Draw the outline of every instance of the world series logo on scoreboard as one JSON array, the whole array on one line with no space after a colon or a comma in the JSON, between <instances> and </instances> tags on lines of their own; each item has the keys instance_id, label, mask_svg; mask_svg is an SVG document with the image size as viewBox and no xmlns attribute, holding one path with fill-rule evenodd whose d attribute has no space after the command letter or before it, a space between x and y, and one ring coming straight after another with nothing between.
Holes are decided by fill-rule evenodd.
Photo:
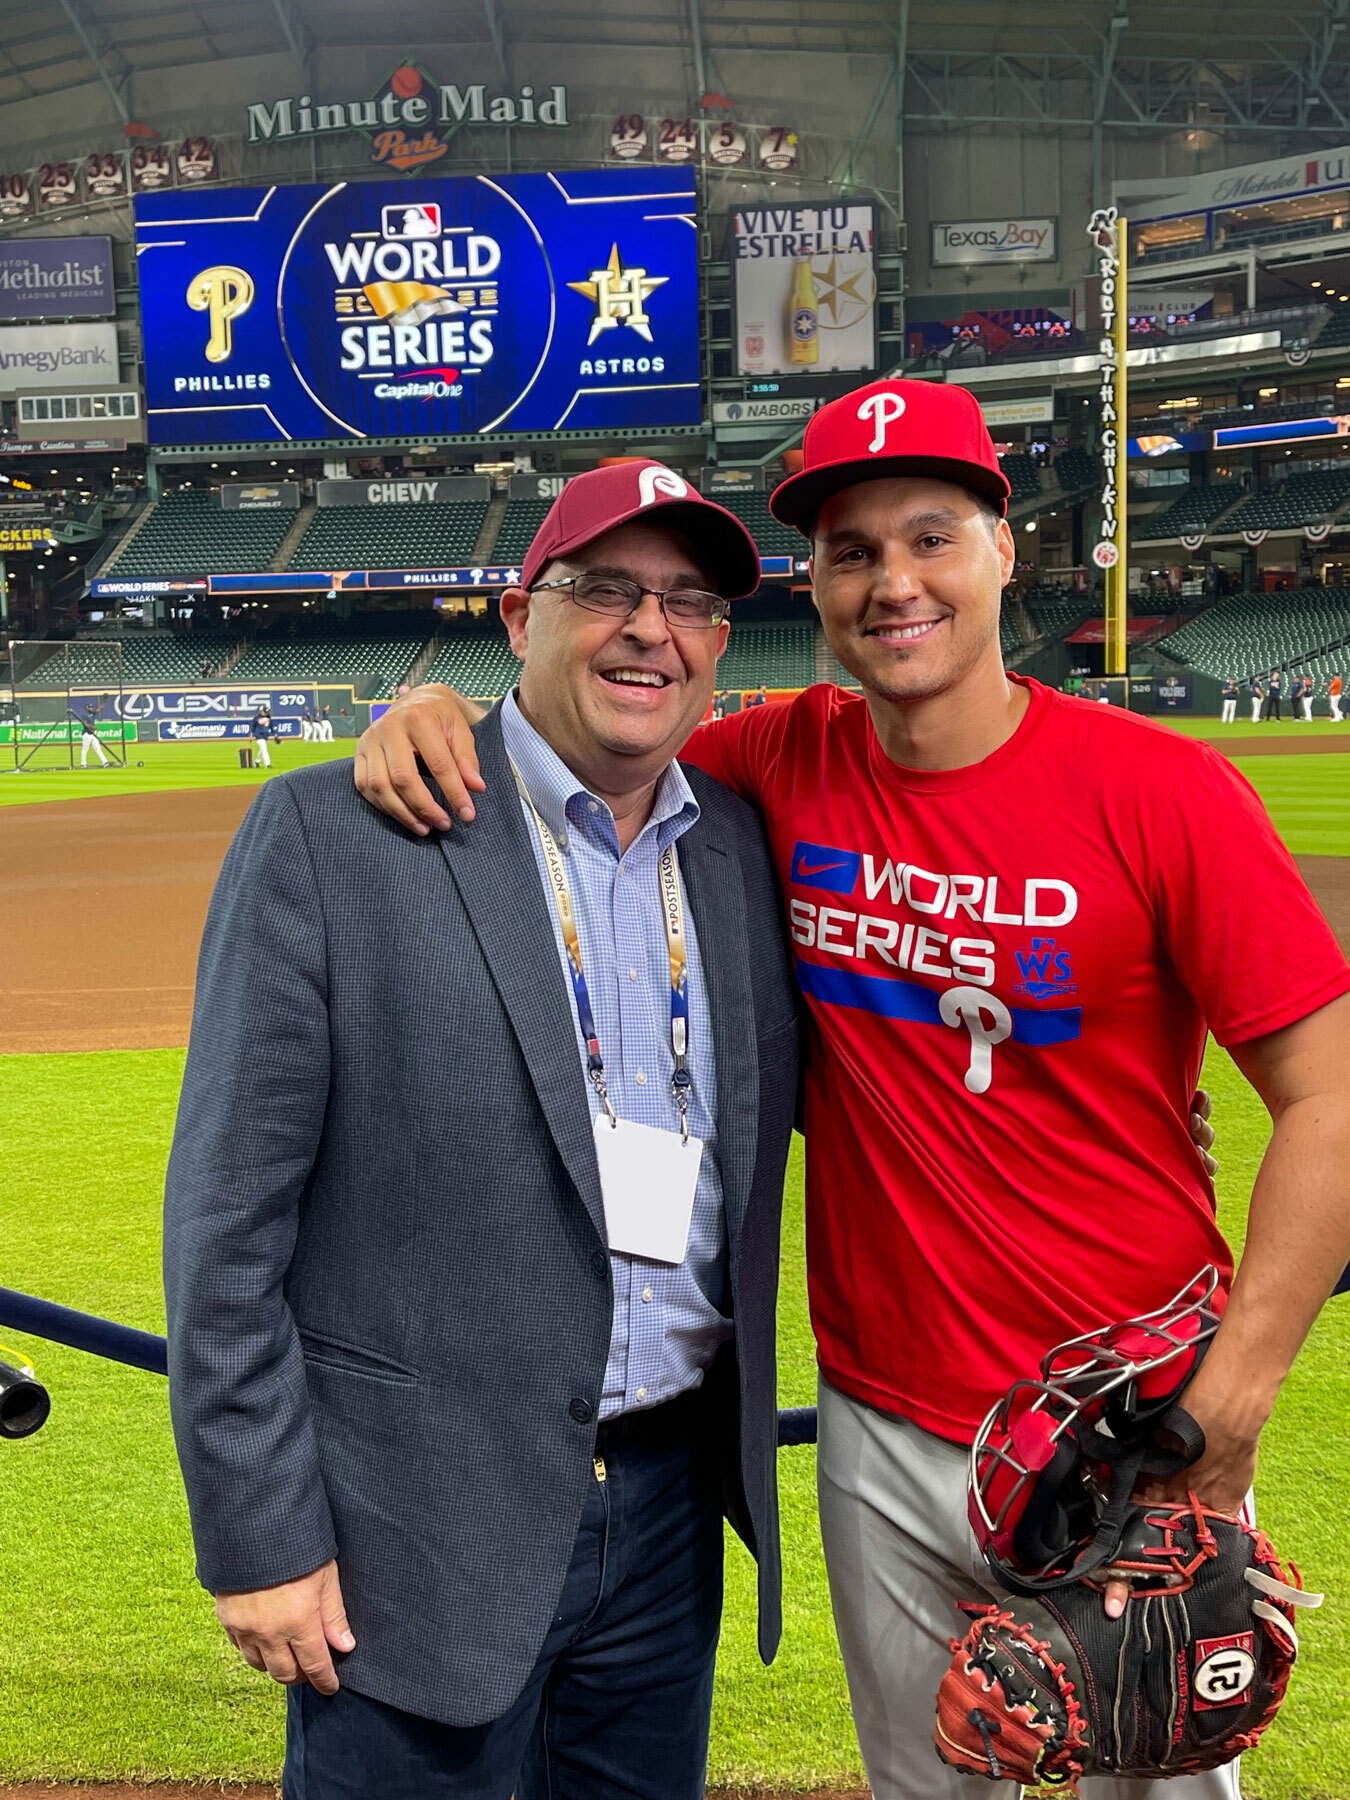
<instances>
[{"instance_id":1,"label":"world series logo on scoreboard","mask_svg":"<svg viewBox=\"0 0 1350 1800\"><path fill-rule=\"evenodd\" d=\"M697 422L700 416L695 195L688 172L651 168L264 188L139 196L136 211L150 438L157 444L381 437L438 437L503 430L604 429Z\"/></svg>"}]
</instances>

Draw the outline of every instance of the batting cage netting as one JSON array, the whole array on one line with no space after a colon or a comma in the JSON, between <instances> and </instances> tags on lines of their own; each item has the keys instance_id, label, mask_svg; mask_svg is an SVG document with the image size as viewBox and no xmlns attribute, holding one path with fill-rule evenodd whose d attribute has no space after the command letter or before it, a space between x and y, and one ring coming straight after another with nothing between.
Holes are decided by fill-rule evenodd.
<instances>
[{"instance_id":1,"label":"batting cage netting","mask_svg":"<svg viewBox=\"0 0 1350 1800\"><path fill-rule=\"evenodd\" d=\"M126 741L135 739L136 725L123 719L123 658L121 641L77 641L17 640L9 645L9 698L0 715L0 760L15 772L126 764Z\"/></svg>"}]
</instances>

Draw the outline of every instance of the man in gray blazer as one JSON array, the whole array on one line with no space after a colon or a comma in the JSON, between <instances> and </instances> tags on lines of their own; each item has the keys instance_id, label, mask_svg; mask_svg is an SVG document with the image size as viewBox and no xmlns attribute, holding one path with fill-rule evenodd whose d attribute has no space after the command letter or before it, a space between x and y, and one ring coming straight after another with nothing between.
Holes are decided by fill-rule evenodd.
<instances>
[{"instance_id":1,"label":"man in gray blazer","mask_svg":"<svg viewBox=\"0 0 1350 1800\"><path fill-rule=\"evenodd\" d=\"M728 599L757 586L758 558L744 527L658 464L628 464L576 478L550 513L502 612L524 666L519 689L476 732L485 785L471 826L419 839L364 804L343 765L319 765L268 784L253 805L225 861L203 939L192 1038L167 1186L165 1249L172 1411L202 1581L241 1654L289 1685L286 1800L694 1799L703 1792L725 1513L759 1560L759 1650L771 1659L780 1633L774 1322L781 1188L797 1089L796 1005L773 868L759 815L714 782L672 760L711 700Z\"/></svg>"}]
</instances>

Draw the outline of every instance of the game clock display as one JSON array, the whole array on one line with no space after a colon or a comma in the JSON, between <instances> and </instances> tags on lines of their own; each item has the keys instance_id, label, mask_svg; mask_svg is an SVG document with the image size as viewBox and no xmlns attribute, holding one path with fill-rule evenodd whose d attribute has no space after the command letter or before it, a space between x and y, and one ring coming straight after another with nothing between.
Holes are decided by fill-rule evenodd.
<instances>
[{"instance_id":1,"label":"game clock display","mask_svg":"<svg viewBox=\"0 0 1350 1800\"><path fill-rule=\"evenodd\" d=\"M700 417L695 192L687 171L642 169L141 194L135 201L150 440L156 444L418 437L696 423Z\"/></svg>"}]
</instances>

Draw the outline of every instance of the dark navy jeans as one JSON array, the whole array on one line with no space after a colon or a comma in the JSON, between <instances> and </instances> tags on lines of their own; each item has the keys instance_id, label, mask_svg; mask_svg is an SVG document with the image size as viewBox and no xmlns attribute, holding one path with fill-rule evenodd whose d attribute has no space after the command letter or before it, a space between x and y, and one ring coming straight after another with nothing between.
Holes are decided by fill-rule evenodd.
<instances>
[{"instance_id":1,"label":"dark navy jeans","mask_svg":"<svg viewBox=\"0 0 1350 1800\"><path fill-rule=\"evenodd\" d=\"M721 1615L723 1546L719 1449L695 1396L602 1427L596 1450L604 1465L590 1486L559 1606L532 1674L510 1711L485 1726L458 1729L419 1718L345 1688L327 1698L306 1684L289 1690L283 1800L512 1800L700 1800L704 1789L714 1665Z\"/></svg>"}]
</instances>

